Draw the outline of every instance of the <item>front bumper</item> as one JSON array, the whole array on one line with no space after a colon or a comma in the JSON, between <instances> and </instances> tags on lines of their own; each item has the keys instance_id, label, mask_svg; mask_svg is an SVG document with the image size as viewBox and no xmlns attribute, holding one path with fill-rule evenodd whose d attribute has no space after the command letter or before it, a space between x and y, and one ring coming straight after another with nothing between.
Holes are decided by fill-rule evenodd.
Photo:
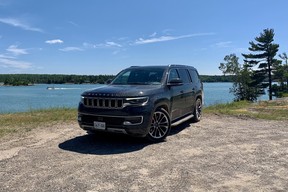
<instances>
[{"instance_id":1,"label":"front bumper","mask_svg":"<svg viewBox=\"0 0 288 192\"><path fill-rule=\"evenodd\" d=\"M79 103L78 114L78 122L81 128L88 131L99 131L114 132L127 134L135 136L142 137L147 136L151 122L151 111L145 106L137 107L133 107L125 109L113 110L105 109L107 110L101 109L88 109L83 106ZM105 127L100 129L95 126L95 122L105 123Z\"/></svg>"}]
</instances>

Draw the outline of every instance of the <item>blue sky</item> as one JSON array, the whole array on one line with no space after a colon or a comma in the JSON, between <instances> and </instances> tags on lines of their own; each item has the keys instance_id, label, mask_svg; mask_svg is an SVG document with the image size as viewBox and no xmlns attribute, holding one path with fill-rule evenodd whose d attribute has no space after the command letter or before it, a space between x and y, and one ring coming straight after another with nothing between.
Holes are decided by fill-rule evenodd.
<instances>
[{"instance_id":1,"label":"blue sky","mask_svg":"<svg viewBox=\"0 0 288 192\"><path fill-rule=\"evenodd\" d=\"M197 68L200 74L212 75L221 74L218 68L226 54L235 53L242 60L241 53L248 53L249 41L253 41L265 28L272 28L275 32L275 42L280 45L279 53L288 52L288 17L287 10L288 0L243 0L239 1L223 0L113 0L86 0L82 1L70 0L53 0L49 1L29 0L0 0L0 74L17 73L48 74L81 74L85 75L116 74L122 69L134 65L156 65L179 64L191 65Z\"/></svg>"}]
</instances>

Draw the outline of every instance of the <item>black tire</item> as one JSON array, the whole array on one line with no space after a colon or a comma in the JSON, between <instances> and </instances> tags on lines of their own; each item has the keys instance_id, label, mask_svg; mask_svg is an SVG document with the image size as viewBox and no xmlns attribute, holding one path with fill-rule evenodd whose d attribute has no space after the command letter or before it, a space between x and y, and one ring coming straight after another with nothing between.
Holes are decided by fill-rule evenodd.
<instances>
[{"instance_id":1,"label":"black tire","mask_svg":"<svg viewBox=\"0 0 288 192\"><path fill-rule=\"evenodd\" d=\"M194 115L193 117L193 121L195 122L199 122L201 120L202 114L202 100L199 98L197 98L195 104L195 106L193 114Z\"/></svg>"},{"instance_id":2,"label":"black tire","mask_svg":"<svg viewBox=\"0 0 288 192\"><path fill-rule=\"evenodd\" d=\"M170 118L169 114L165 110L161 108L162 109L156 109L153 114L150 127L147 136L148 139L153 142L159 142L164 141L170 132L171 127Z\"/></svg>"}]
</instances>

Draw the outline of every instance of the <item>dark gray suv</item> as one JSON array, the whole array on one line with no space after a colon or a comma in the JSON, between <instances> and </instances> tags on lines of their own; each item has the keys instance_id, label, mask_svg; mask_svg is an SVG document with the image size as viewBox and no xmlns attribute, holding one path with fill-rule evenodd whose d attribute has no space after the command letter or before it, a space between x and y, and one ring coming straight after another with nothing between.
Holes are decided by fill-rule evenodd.
<instances>
[{"instance_id":1,"label":"dark gray suv","mask_svg":"<svg viewBox=\"0 0 288 192\"><path fill-rule=\"evenodd\" d=\"M200 120L202 111L203 95L203 85L200 79L197 71L194 67L181 65L170 65L166 66L133 66L122 71L108 84L91 90L86 91L82 94L78 109L78 121L81 128L90 132L102 131L122 133L142 137L146 137L155 142L164 140L170 132L171 126L177 125L191 118L196 122Z\"/></svg>"}]
</instances>

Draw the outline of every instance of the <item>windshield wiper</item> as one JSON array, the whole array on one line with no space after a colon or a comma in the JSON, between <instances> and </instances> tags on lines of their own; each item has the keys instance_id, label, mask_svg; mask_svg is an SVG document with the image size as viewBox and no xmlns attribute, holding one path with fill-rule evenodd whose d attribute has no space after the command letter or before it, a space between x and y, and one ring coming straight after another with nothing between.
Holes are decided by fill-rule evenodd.
<instances>
[{"instance_id":1,"label":"windshield wiper","mask_svg":"<svg viewBox=\"0 0 288 192\"><path fill-rule=\"evenodd\" d=\"M159 82L149 82L150 85L161 85L161 83Z\"/></svg>"},{"instance_id":2,"label":"windshield wiper","mask_svg":"<svg viewBox=\"0 0 288 192\"><path fill-rule=\"evenodd\" d=\"M148 83L146 82L130 82L127 84L132 85L144 85Z\"/></svg>"}]
</instances>

